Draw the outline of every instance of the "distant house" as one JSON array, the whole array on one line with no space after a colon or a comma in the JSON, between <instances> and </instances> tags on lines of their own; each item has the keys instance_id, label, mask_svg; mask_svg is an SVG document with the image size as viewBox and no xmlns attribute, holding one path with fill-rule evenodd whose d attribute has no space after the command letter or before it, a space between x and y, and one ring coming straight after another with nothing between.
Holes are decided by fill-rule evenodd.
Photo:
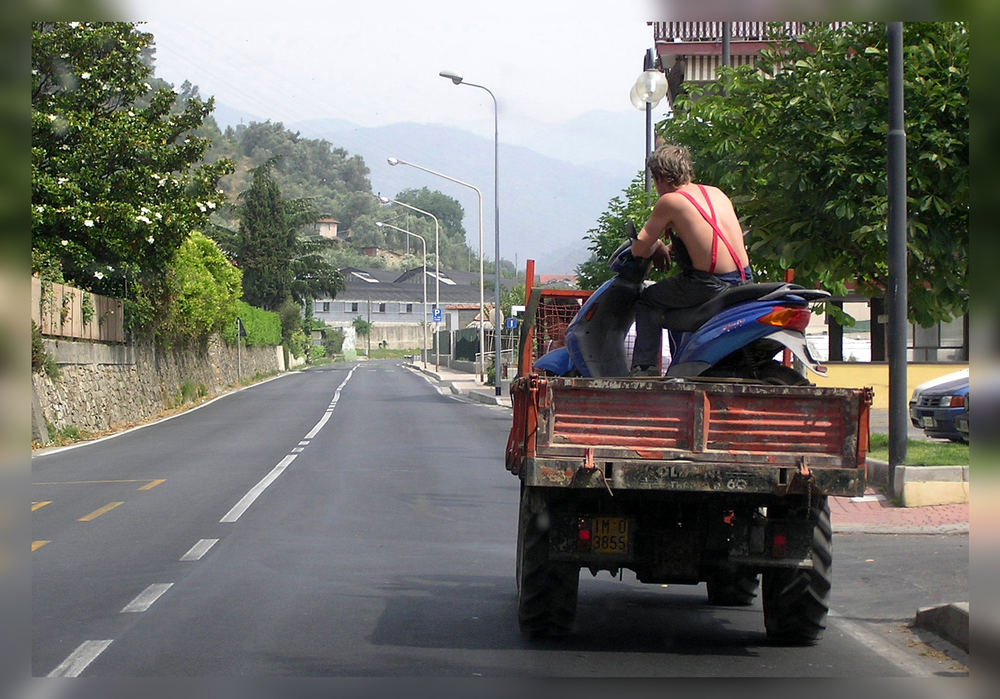
<instances>
[{"instance_id":1,"label":"distant house","mask_svg":"<svg viewBox=\"0 0 1000 699\"><path fill-rule=\"evenodd\" d=\"M322 237L329 239L334 239L338 238L338 226L339 222L335 219L331 217L325 217L318 220L315 224L315 232Z\"/></svg>"},{"instance_id":2,"label":"distant house","mask_svg":"<svg viewBox=\"0 0 1000 699\"><path fill-rule=\"evenodd\" d=\"M386 340L391 348L408 348L420 346L425 315L424 302L423 267L418 267L402 271L349 267L340 270L345 282L345 288L333 299L314 299L313 304L313 318L334 327L352 327L355 318L359 317L373 324L373 340ZM426 316L429 330L457 330L466 327L473 322L479 312L480 293L478 272L442 270L437 277L433 269L428 269L426 276L427 305ZM442 308L442 319L435 329L433 318L436 291ZM484 300L487 307L492 310L493 293L490 289L485 295ZM511 280L501 279L505 286L511 286Z\"/></svg>"},{"instance_id":3,"label":"distant house","mask_svg":"<svg viewBox=\"0 0 1000 699\"><path fill-rule=\"evenodd\" d=\"M684 82L701 85L715 80L722 58L724 23L720 21L667 21L663 22L647 22L653 28L655 50L668 83L668 101L672 105ZM734 21L728 23L730 42L730 66L735 67L746 65L756 65L757 55L770 44L768 22ZM807 27L803 22L785 22L780 28L788 38L797 39ZM835 27L846 23L836 22L829 25Z\"/></svg>"}]
</instances>

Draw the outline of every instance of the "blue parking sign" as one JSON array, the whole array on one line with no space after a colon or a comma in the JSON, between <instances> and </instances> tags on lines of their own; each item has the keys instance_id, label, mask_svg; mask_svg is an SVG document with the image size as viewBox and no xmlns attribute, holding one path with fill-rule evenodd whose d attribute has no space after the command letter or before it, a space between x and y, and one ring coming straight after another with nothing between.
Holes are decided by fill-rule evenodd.
<instances>
[{"instance_id":1,"label":"blue parking sign","mask_svg":"<svg viewBox=\"0 0 1000 699\"><path fill-rule=\"evenodd\" d=\"M432 319L434 323L440 323L443 318L442 308L432 308Z\"/></svg>"}]
</instances>

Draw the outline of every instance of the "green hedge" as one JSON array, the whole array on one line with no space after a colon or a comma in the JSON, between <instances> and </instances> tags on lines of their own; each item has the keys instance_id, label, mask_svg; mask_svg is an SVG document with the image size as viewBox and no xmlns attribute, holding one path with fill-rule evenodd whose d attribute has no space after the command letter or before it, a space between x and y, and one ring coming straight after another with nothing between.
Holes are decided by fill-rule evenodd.
<instances>
[{"instance_id":1,"label":"green hedge","mask_svg":"<svg viewBox=\"0 0 1000 699\"><path fill-rule=\"evenodd\" d=\"M242 321L247 334L244 340L246 346L276 346L282 343L280 318L277 313L263 310L250 305L240 300L237 314ZM235 322L229 324L222 334L223 338L227 344L236 345L236 329Z\"/></svg>"}]
</instances>

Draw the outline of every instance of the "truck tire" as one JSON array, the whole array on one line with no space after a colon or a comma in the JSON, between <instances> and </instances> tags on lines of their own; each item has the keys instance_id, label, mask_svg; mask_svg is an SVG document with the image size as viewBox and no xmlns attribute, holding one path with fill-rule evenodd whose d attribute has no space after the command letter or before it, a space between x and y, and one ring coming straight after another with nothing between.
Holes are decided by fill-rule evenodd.
<instances>
[{"instance_id":1,"label":"truck tire","mask_svg":"<svg viewBox=\"0 0 1000 699\"><path fill-rule=\"evenodd\" d=\"M549 510L545 495L532 487L524 487L519 512L518 537L518 620L521 631L532 638L564 636L571 632L576 613L579 578L579 568L576 564L548 560Z\"/></svg>"},{"instance_id":2,"label":"truck tire","mask_svg":"<svg viewBox=\"0 0 1000 699\"><path fill-rule=\"evenodd\" d=\"M709 603L714 604L733 606L748 606L753 604L759 585L759 577L755 572L743 569L732 571L721 570L712 574L706 582Z\"/></svg>"},{"instance_id":3,"label":"truck tire","mask_svg":"<svg viewBox=\"0 0 1000 699\"><path fill-rule=\"evenodd\" d=\"M809 515L814 524L811 551L813 569L772 568L764 571L762 586L762 599L766 633L770 640L788 645L809 645L819 640L825 627L832 581L832 532L829 504L826 497L814 499Z\"/></svg>"}]
</instances>

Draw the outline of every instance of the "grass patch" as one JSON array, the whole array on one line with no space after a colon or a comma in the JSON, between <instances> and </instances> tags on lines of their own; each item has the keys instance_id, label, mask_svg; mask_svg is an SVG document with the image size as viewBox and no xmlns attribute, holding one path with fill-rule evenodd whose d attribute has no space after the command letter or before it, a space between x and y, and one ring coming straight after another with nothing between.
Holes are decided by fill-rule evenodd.
<instances>
[{"instance_id":1,"label":"grass patch","mask_svg":"<svg viewBox=\"0 0 1000 699\"><path fill-rule=\"evenodd\" d=\"M369 358L373 360L380 359L402 359L408 355L420 356L421 349L385 349L376 347L372 347L370 356ZM364 354L364 348L358 350L359 357Z\"/></svg>"},{"instance_id":2,"label":"grass patch","mask_svg":"<svg viewBox=\"0 0 1000 699\"><path fill-rule=\"evenodd\" d=\"M79 441L91 439L94 435L88 431L71 424L58 428L46 419L46 425L49 435L49 442L43 446L65 446Z\"/></svg>"},{"instance_id":3,"label":"grass patch","mask_svg":"<svg viewBox=\"0 0 1000 699\"><path fill-rule=\"evenodd\" d=\"M969 445L942 441L929 441L908 439L905 465L920 466L964 465L970 464ZM884 461L888 461L888 435L879 433L871 433L868 457Z\"/></svg>"}]
</instances>

